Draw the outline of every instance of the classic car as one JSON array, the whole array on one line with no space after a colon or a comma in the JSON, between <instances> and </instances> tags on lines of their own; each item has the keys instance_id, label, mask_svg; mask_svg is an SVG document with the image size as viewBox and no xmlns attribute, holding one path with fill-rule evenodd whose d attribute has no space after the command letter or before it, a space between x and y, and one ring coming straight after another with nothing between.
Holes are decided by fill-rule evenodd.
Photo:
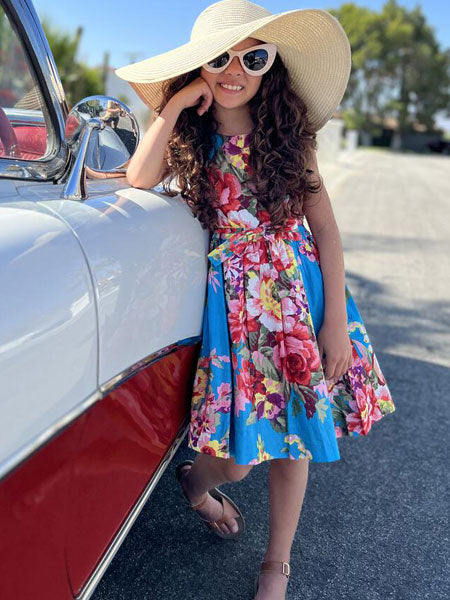
<instances>
[{"instance_id":1,"label":"classic car","mask_svg":"<svg viewBox=\"0 0 450 600\"><path fill-rule=\"evenodd\" d=\"M1 0L0 15L0 315L0 599L8 600L89 598L188 430L191 385L200 343L206 283L208 236L179 195L171 198L158 187L147 190L131 188L126 178L126 164L140 139L137 123L129 108L117 99L99 96L82 99L69 111L55 63L32 3L27 0Z\"/></svg>"}]
</instances>

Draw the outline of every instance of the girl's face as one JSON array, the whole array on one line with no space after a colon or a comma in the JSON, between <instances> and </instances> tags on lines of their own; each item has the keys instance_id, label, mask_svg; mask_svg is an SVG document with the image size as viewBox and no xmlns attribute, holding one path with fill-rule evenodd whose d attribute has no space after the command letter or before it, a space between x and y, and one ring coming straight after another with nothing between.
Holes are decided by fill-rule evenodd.
<instances>
[{"instance_id":1,"label":"girl's face","mask_svg":"<svg viewBox=\"0 0 450 600\"><path fill-rule=\"evenodd\" d=\"M203 79L208 83L213 93L215 103L225 108L233 108L244 105L255 95L260 86L261 82L263 76L249 75L244 71L238 57L236 55L223 72L215 74L207 71L202 67L200 74ZM258 39L249 37L232 47L232 49L237 51L246 49L263 42ZM242 86L241 91L230 91L222 87L220 83Z\"/></svg>"}]
</instances>

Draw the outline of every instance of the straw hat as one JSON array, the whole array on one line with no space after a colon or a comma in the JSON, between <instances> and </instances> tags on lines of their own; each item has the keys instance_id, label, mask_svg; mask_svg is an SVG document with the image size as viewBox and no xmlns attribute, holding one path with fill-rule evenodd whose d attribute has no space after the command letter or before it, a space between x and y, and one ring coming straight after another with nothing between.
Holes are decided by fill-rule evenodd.
<instances>
[{"instance_id":1,"label":"straw hat","mask_svg":"<svg viewBox=\"0 0 450 600\"><path fill-rule=\"evenodd\" d=\"M117 76L128 81L141 99L153 109L162 101L161 87L163 82L200 67L248 37L254 37L266 43L274 43L289 73L293 90L304 100L313 131L318 131L331 117L343 97L349 78L351 66L351 53L349 41L339 21L326 11L318 9L299 9L273 14L262 7L247 0L222 0L212 4L200 13L193 26L189 42L167 52L114 70Z\"/></svg>"}]
</instances>

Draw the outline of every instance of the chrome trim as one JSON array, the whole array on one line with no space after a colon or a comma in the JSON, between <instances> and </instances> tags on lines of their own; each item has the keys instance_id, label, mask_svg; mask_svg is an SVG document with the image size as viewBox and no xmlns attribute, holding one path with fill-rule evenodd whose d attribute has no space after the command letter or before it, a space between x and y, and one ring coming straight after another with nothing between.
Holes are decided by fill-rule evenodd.
<instances>
[{"instance_id":1,"label":"chrome trim","mask_svg":"<svg viewBox=\"0 0 450 600\"><path fill-rule=\"evenodd\" d=\"M25 125L27 126L25 127L37 127L42 128L42 122L40 122L28 120L29 121L10 121L11 125L14 127L19 127Z\"/></svg>"},{"instance_id":2,"label":"chrome trim","mask_svg":"<svg viewBox=\"0 0 450 600\"><path fill-rule=\"evenodd\" d=\"M189 423L185 421L174 440L170 448L164 457L141 495L108 548L102 557L99 563L83 588L79 595L75 596L75 600L89 600L112 560L120 547L156 485L172 459L185 436L189 428Z\"/></svg>"},{"instance_id":3,"label":"chrome trim","mask_svg":"<svg viewBox=\"0 0 450 600\"><path fill-rule=\"evenodd\" d=\"M54 437L73 422L95 403L105 398L109 393L146 367L182 347L194 345L200 341L201 336L196 336L169 345L149 355L143 359L135 363L99 387L97 391L93 393L33 439L21 447L0 464L0 481L14 469L18 467Z\"/></svg>"},{"instance_id":4,"label":"chrome trim","mask_svg":"<svg viewBox=\"0 0 450 600\"><path fill-rule=\"evenodd\" d=\"M51 51L32 3L28 0L4 0L3 6L18 32L33 69L49 114L49 119L53 129L54 144L49 150L46 159L36 160L27 160L11 158L0 158L0 177L47 181L58 178L63 174L69 159L69 152L64 139L64 130L68 109L62 85Z\"/></svg>"},{"instance_id":5,"label":"chrome trim","mask_svg":"<svg viewBox=\"0 0 450 600\"><path fill-rule=\"evenodd\" d=\"M201 336L196 336L188 339L190 343L182 342L177 342L147 356L132 365L118 374L99 387L103 395L107 395L113 390L124 383L129 378L159 359L168 355L175 351L180 347L194 345L201 341Z\"/></svg>"},{"instance_id":6,"label":"chrome trim","mask_svg":"<svg viewBox=\"0 0 450 600\"><path fill-rule=\"evenodd\" d=\"M86 185L86 174L85 163L86 155L90 139L93 131L102 129L105 125L97 118L91 118L86 122L78 150L78 155L72 168L64 188L60 195L61 199L79 200L87 198Z\"/></svg>"},{"instance_id":7,"label":"chrome trim","mask_svg":"<svg viewBox=\"0 0 450 600\"><path fill-rule=\"evenodd\" d=\"M3 108L3 110L7 116L9 121L13 125L37 125L41 127L45 124L45 120L42 111L34 110L29 110L10 108Z\"/></svg>"}]
</instances>

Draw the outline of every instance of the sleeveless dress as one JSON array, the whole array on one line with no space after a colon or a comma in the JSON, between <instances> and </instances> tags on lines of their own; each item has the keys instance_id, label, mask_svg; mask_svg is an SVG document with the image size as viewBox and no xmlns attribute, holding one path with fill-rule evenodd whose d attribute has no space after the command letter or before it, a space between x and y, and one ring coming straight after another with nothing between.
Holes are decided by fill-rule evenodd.
<instances>
[{"instance_id":1,"label":"sleeveless dress","mask_svg":"<svg viewBox=\"0 0 450 600\"><path fill-rule=\"evenodd\" d=\"M352 344L353 365L338 379L326 380L316 340L324 318L324 291L318 248L312 234L305 227L302 219L289 220L281 233L270 228L270 215L257 201L250 181L249 148L250 134L226 135L216 133L207 171L219 175L215 185L219 199L218 224L211 237L208 258L208 279L201 348L192 393L188 446L197 451L225 458L234 457L236 464L256 464L275 458L308 459L314 462L332 462L340 459L337 441L339 437L367 435L373 423L396 409L350 289L345 285L348 334Z\"/></svg>"}]
</instances>

